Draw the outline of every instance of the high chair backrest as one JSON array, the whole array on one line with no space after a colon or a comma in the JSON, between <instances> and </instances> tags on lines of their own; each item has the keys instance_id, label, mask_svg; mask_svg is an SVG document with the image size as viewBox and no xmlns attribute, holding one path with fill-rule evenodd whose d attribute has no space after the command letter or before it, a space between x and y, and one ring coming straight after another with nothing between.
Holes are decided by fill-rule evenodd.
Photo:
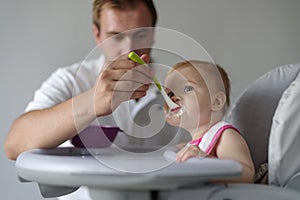
<instances>
[{"instance_id":1,"label":"high chair backrest","mask_svg":"<svg viewBox=\"0 0 300 200\"><path fill-rule=\"evenodd\" d=\"M229 111L226 120L231 123L239 129L242 135L248 143L255 167L256 171L258 171L260 165L269 162L269 169L271 169L271 173L269 173L269 183L277 185L284 185L280 181L287 181L292 175L281 170L289 170L289 163L281 164L286 161L294 162L291 156L298 156L295 152L295 150L299 151L300 148L295 148L296 145L300 146L300 132L298 137L294 135L285 137L284 135L289 135L289 132L284 132L282 123L287 120L287 118L283 120L280 118L274 119L282 121L281 123L274 124L273 119L275 112L279 115L277 108L279 103L283 97L282 96L285 91L297 77L300 70L300 63L295 65L287 65L276 68L265 74L252 83L240 96ZM299 120L293 120L294 125L294 129L300 131ZM300 165L300 159L297 160L298 164L295 164L295 168L292 173L296 173L297 169ZM298 105L298 114L300 111L300 101L298 97L296 102L292 101ZM279 112L289 112L286 104ZM283 137L289 143L280 143ZM298 138L297 143L292 145L293 139ZM281 129L281 132L276 131L279 124ZM292 115L287 115L288 119L292 118ZM277 151L283 154L276 155ZM289 157L285 157L286 152ZM284 174L284 180L282 178L282 174ZM281 150L285 147L284 151ZM284 165L286 168L282 168Z\"/></svg>"},{"instance_id":2,"label":"high chair backrest","mask_svg":"<svg viewBox=\"0 0 300 200\"><path fill-rule=\"evenodd\" d=\"M300 148L300 83L300 72L296 73L297 76L283 93L276 110L274 115L270 134L269 145L269 183L283 187L287 187L295 189L300 190L300 156L299 152ZM300 67L300 63L294 66Z\"/></svg>"}]
</instances>

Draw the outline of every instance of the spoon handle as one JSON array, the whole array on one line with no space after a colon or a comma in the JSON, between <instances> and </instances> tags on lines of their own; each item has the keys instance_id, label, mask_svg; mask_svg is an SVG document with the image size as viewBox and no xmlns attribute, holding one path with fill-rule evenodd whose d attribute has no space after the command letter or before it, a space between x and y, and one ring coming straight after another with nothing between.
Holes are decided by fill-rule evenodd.
<instances>
[{"instance_id":1,"label":"spoon handle","mask_svg":"<svg viewBox=\"0 0 300 200\"><path fill-rule=\"evenodd\" d=\"M164 89L161 85L156 77L154 77L152 78L155 84L161 93L163 97L168 105L170 109L173 109L179 106L176 104L169 98ZM135 62L140 63L138 64L144 65L148 67L148 66L135 52L131 52L128 54L128 58Z\"/></svg>"},{"instance_id":2,"label":"spoon handle","mask_svg":"<svg viewBox=\"0 0 300 200\"><path fill-rule=\"evenodd\" d=\"M131 52L128 54L128 58L129 58L133 61L142 65L144 65L148 67L148 66L135 52ZM162 90L162 87L157 78L155 76L152 78L155 84L160 91Z\"/></svg>"}]
</instances>

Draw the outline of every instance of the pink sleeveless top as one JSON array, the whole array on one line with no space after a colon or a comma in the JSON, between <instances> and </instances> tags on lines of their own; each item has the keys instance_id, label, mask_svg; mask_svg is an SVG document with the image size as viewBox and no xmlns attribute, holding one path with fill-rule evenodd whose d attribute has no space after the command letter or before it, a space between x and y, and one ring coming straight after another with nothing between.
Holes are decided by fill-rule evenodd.
<instances>
[{"instance_id":1,"label":"pink sleeveless top","mask_svg":"<svg viewBox=\"0 0 300 200\"><path fill-rule=\"evenodd\" d=\"M214 148L221 136L223 132L227 129L233 129L239 133L240 133L239 130L230 124L226 122L222 121L220 121L213 126L205 133L198 139L190 141L189 144L193 145L197 145L200 149L208 155L209 155Z\"/></svg>"}]
</instances>

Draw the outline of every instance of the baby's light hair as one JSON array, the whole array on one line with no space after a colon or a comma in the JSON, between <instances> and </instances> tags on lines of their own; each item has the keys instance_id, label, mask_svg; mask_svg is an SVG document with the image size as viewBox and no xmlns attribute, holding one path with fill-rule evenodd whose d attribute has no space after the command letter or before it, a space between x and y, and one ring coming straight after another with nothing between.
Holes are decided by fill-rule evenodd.
<instances>
[{"instance_id":1,"label":"baby's light hair","mask_svg":"<svg viewBox=\"0 0 300 200\"><path fill-rule=\"evenodd\" d=\"M196 71L197 69L196 65L200 64L201 65L208 67L211 67L212 69L217 68L220 75L221 76L225 91L226 99L226 104L228 108L230 104L230 95L231 89L230 80L227 73L226 72L220 65L209 62L197 60L187 60L175 64L172 68L168 73L168 74L180 68L187 67L193 67Z\"/></svg>"}]
</instances>

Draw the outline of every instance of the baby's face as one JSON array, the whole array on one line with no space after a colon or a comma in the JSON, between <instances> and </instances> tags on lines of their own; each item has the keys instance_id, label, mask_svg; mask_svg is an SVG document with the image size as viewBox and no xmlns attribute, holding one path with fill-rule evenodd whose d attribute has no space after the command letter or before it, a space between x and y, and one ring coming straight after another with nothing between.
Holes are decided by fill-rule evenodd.
<instances>
[{"instance_id":1,"label":"baby's face","mask_svg":"<svg viewBox=\"0 0 300 200\"><path fill-rule=\"evenodd\" d=\"M207 86L206 81L202 78L201 71L188 66L176 69L167 75L165 82L166 92L171 99L177 104L179 105L180 109L171 110L167 113L166 118L167 122L172 125L177 126L184 128L188 130L197 127L202 123L206 123L210 121L211 107L211 100L209 90ZM169 110L166 104L165 106L165 111Z\"/></svg>"}]
</instances>

